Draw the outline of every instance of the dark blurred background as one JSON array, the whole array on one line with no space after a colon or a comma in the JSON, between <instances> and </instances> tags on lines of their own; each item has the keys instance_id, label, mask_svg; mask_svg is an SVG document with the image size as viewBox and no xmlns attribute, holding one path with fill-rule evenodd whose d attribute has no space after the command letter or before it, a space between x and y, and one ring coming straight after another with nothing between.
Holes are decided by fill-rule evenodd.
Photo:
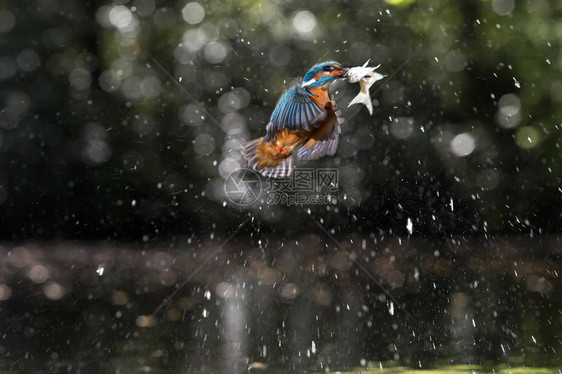
<instances>
[{"instance_id":1,"label":"dark blurred background","mask_svg":"<svg viewBox=\"0 0 562 374\"><path fill-rule=\"evenodd\" d=\"M560 135L562 104L561 3L553 0L433 1L322 1L306 4L288 1L235 1L205 2L140 0L92 1L23 0L0 2L0 237L5 240L74 238L140 240L231 231L247 214L263 224L262 230L299 230L307 220L301 207L261 204L245 209L229 203L224 196L224 181L231 171L244 166L237 143L261 136L278 97L293 79L317 62L330 59L349 64L363 64L368 58L387 77L371 88L375 109L372 118L362 106L346 107L359 88L343 82L333 86L336 98L347 119L336 156L297 164L302 167L337 167L341 175L337 205L306 207L335 231L408 235L408 218L414 233L431 236L456 234L513 233L526 235L559 231L562 205Z\"/></svg>"},{"instance_id":2,"label":"dark blurred background","mask_svg":"<svg viewBox=\"0 0 562 374\"><path fill-rule=\"evenodd\" d=\"M406 0L293 2L289 1L47 0L0 0L0 321L0 372L100 373L238 373L270 367L272 374L357 367L380 371L389 364L420 368L463 363L465 371L485 370L503 373L529 365L559 368L562 361L561 312L562 138L562 3L557 0ZM386 77L372 86L373 116L363 106L347 106L360 87L341 81L331 87L346 120L336 156L296 164L300 168L339 170L339 182L333 204L288 205L268 203L267 181L262 179L262 193L256 202L242 206L231 199L224 187L232 171L245 167L238 144L262 135L280 93L314 64L328 59L359 66L369 59Z\"/></svg>"}]
</instances>

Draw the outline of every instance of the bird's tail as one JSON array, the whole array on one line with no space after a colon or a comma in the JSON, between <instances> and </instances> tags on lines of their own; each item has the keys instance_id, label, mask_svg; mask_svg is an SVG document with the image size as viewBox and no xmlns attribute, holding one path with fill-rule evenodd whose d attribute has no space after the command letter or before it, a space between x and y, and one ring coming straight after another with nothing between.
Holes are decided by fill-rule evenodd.
<instances>
[{"instance_id":1,"label":"bird's tail","mask_svg":"<svg viewBox=\"0 0 562 374\"><path fill-rule=\"evenodd\" d=\"M372 115L373 110L372 103L369 92L366 93L362 91L349 103L348 107L355 104L362 104L366 106L369 111L370 114Z\"/></svg>"},{"instance_id":2,"label":"bird's tail","mask_svg":"<svg viewBox=\"0 0 562 374\"><path fill-rule=\"evenodd\" d=\"M242 144L241 152L243 156L247 161L250 167L264 176L274 178L284 178L291 175L293 167L293 160L291 155L285 158L275 158L268 156L272 152L268 152L266 148L274 146L269 143L265 143L262 138L258 138Z\"/></svg>"}]
</instances>

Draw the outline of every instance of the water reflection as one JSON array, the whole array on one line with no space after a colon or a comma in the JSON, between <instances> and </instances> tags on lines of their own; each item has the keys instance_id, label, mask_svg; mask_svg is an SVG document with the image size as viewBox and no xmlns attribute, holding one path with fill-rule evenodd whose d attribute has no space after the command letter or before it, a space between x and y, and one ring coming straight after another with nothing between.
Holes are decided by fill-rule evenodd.
<instances>
[{"instance_id":1,"label":"water reflection","mask_svg":"<svg viewBox=\"0 0 562 374\"><path fill-rule=\"evenodd\" d=\"M246 320L247 314L247 302L246 297L250 295L239 285L233 286L229 284L226 288L224 283L220 283L217 287L217 294L225 299L223 306L221 326L222 324L223 328L220 334L222 342L221 362L225 365L224 372L233 374L245 372L248 364L248 356L247 347L249 335L251 328Z\"/></svg>"},{"instance_id":2,"label":"water reflection","mask_svg":"<svg viewBox=\"0 0 562 374\"><path fill-rule=\"evenodd\" d=\"M473 311L470 305L471 299L465 292L453 292L450 297L450 313L451 317L450 326L450 347L452 359L456 361L474 363L476 358L475 351L475 330L476 326Z\"/></svg>"},{"instance_id":3,"label":"water reflection","mask_svg":"<svg viewBox=\"0 0 562 374\"><path fill-rule=\"evenodd\" d=\"M0 328L0 370L68 372L94 367L104 372L242 373L249 371L285 372L330 371L356 367L366 370L394 365L422 368L460 364L493 367L500 365L558 367L562 362L562 306L560 256L562 249L556 237L528 240L520 237L489 240L454 238L437 243L418 238L354 238L343 252L317 237L307 236L292 243L269 241L267 252L245 239L217 251L214 243L154 248L138 248L123 245L75 243L4 245L0 248L0 317L4 322ZM178 288L188 276L190 280L183 288Z\"/></svg>"}]
</instances>

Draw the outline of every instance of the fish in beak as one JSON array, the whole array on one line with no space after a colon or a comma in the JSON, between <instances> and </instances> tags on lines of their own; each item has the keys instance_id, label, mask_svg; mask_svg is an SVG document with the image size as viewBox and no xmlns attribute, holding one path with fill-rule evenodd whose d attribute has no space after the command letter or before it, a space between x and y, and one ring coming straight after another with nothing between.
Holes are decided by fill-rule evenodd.
<instances>
[{"instance_id":1,"label":"fish in beak","mask_svg":"<svg viewBox=\"0 0 562 374\"><path fill-rule=\"evenodd\" d=\"M370 61L369 59L363 66L358 66L349 68L345 76L346 79L351 83L360 83L360 91L354 99L349 103L348 107L355 104L362 104L366 106L371 116L373 111L372 102L369 92L370 87L377 81L385 77L384 75L374 72L380 65L373 67L369 67L367 66Z\"/></svg>"}]
</instances>

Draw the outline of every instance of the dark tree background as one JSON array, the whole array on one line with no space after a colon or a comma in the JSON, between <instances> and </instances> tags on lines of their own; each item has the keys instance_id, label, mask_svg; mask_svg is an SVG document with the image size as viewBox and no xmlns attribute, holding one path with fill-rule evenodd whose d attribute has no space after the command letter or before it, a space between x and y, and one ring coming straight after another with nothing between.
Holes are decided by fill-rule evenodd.
<instances>
[{"instance_id":1,"label":"dark tree background","mask_svg":"<svg viewBox=\"0 0 562 374\"><path fill-rule=\"evenodd\" d=\"M147 241L179 234L205 235L228 232L250 214L264 231L298 230L306 220L306 208L336 232L407 234L409 221L414 233L435 237L459 234L514 233L528 235L559 231L562 211L560 133L562 104L561 2L553 0L433 1L324 1L308 3L285 1L212 1L206 2L141 0L89 1L26 0L0 2L0 236L7 241L29 238L87 238ZM359 88L343 82L333 87L346 119L337 156L297 165L305 167L338 167L340 180L337 205L293 206L258 204L243 210L225 200L223 184L230 171L244 166L238 143L261 135L277 99L291 81L319 61L333 59L349 64L363 64L368 58L387 77L370 89L376 106L372 118L363 107L346 107Z\"/></svg>"}]
</instances>

